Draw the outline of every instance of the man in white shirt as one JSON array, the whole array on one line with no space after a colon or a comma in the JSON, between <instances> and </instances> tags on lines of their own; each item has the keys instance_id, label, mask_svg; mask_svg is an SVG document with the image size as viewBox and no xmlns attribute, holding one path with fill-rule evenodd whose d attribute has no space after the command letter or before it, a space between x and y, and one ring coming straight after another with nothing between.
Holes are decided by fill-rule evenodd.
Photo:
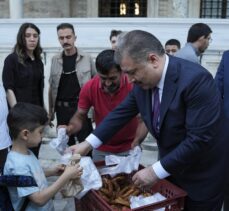
<instances>
[{"instance_id":1,"label":"man in white shirt","mask_svg":"<svg viewBox=\"0 0 229 211\"><path fill-rule=\"evenodd\" d=\"M167 56L159 40L151 34L146 31L135 30L128 33L118 41L115 57L116 61L121 67L124 72L129 76L129 80L134 84L134 88L126 98L119 106L115 108L86 140L77 146L71 148L77 152L83 154L87 153L91 148L96 148L113 136L117 130L121 128L136 114L140 113L142 118L151 134L157 139L160 160L153 164L137 172L132 179L135 185L142 186L152 185L160 179L167 178L174 183L182 188L187 192L188 196L185 203L185 210L194 211L217 211L221 209L223 198L222 188L224 184L224 180L217 180L218 175L223 175L226 168L224 160L227 148L226 146L227 142L217 136L219 132L221 115L221 108L220 97L214 81L210 73L205 69L199 65L179 58Z\"/></svg>"},{"instance_id":2,"label":"man in white shirt","mask_svg":"<svg viewBox=\"0 0 229 211\"><path fill-rule=\"evenodd\" d=\"M0 170L3 168L6 158L8 151L8 149L11 144L11 139L9 135L9 132L6 120L7 118L8 113L8 109L7 104L5 91L2 85L0 85Z\"/></svg>"}]
</instances>

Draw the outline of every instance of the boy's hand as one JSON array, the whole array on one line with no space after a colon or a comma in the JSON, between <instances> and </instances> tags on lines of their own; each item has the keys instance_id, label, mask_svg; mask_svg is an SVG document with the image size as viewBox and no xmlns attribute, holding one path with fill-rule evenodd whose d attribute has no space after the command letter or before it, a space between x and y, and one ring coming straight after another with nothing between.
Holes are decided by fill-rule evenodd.
<instances>
[{"instance_id":1,"label":"boy's hand","mask_svg":"<svg viewBox=\"0 0 229 211\"><path fill-rule=\"evenodd\" d=\"M44 169L45 175L47 177L54 176L58 176L62 174L65 168L65 165L61 164L54 167L55 168Z\"/></svg>"},{"instance_id":2,"label":"boy's hand","mask_svg":"<svg viewBox=\"0 0 229 211\"><path fill-rule=\"evenodd\" d=\"M75 166L70 165L66 166L65 170L64 171L63 176L65 176L69 179L73 179L80 178L80 177L83 173L83 168L78 164L74 165Z\"/></svg>"},{"instance_id":3,"label":"boy's hand","mask_svg":"<svg viewBox=\"0 0 229 211\"><path fill-rule=\"evenodd\" d=\"M66 166L64 164L61 164L57 165L54 169L55 176L60 176L64 171Z\"/></svg>"}]
</instances>

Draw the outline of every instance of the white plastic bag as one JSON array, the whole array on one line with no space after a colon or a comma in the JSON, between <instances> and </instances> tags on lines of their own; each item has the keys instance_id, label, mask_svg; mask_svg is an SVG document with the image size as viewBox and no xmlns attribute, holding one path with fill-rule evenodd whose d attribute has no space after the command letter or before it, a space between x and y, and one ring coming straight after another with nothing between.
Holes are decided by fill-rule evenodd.
<instances>
[{"instance_id":1,"label":"white plastic bag","mask_svg":"<svg viewBox=\"0 0 229 211\"><path fill-rule=\"evenodd\" d=\"M81 192L84 188L82 182L81 183L81 178L76 178L68 181L62 189L61 192L64 197L72 197L76 195ZM68 165L73 166L74 166L79 163L81 158L80 154L73 154L68 162Z\"/></svg>"},{"instance_id":2,"label":"white plastic bag","mask_svg":"<svg viewBox=\"0 0 229 211\"><path fill-rule=\"evenodd\" d=\"M108 174L112 176L113 177L118 174L121 173L126 173L128 174L135 170L138 170L142 152L141 153L141 148L138 146L137 146L132 150L130 150L130 152L128 156L122 156L110 155L105 157L105 163L106 167L100 168L99 171L101 175L105 175ZM114 166L109 166L114 164L118 164Z\"/></svg>"},{"instance_id":3,"label":"white plastic bag","mask_svg":"<svg viewBox=\"0 0 229 211\"><path fill-rule=\"evenodd\" d=\"M102 186L102 180L100 175L95 165L90 157L82 157L80 161L80 166L83 167L83 173L81 177L81 181L83 185L84 189L78 194L75 197L78 199L82 198L88 191L92 189L97 190L101 188Z\"/></svg>"},{"instance_id":4,"label":"white plastic bag","mask_svg":"<svg viewBox=\"0 0 229 211\"><path fill-rule=\"evenodd\" d=\"M66 128L59 128L57 132L57 138L52 139L50 143L49 144L52 148L56 149L61 155L63 155L65 151L68 146L67 144L69 139L69 137L66 132Z\"/></svg>"},{"instance_id":5,"label":"white plastic bag","mask_svg":"<svg viewBox=\"0 0 229 211\"><path fill-rule=\"evenodd\" d=\"M78 199L82 198L88 191L92 189L97 190L101 188L102 186L102 180L97 168L91 158L91 157L86 156L82 156L79 165L83 168L83 174L82 174L80 179L82 184L84 188L81 192L74 196ZM60 163L65 164L69 163L70 158L71 160L72 152L66 150L65 154L61 156L60 161Z\"/></svg>"},{"instance_id":6,"label":"white plastic bag","mask_svg":"<svg viewBox=\"0 0 229 211\"><path fill-rule=\"evenodd\" d=\"M135 196L131 196L130 199L130 205L131 209L133 209L143 206L158 202L162 201L166 199L164 196L159 193L156 193L151 196L145 197L143 195ZM166 209L164 208L159 208L161 209L157 209L154 211L163 211Z\"/></svg>"}]
</instances>

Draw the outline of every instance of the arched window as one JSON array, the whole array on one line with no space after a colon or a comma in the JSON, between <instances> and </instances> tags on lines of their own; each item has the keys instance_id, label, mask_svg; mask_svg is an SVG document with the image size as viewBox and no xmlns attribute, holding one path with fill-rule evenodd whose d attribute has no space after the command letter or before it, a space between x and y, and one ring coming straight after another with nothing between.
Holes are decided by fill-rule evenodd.
<instances>
[{"instance_id":1,"label":"arched window","mask_svg":"<svg viewBox=\"0 0 229 211\"><path fill-rule=\"evenodd\" d=\"M200 14L200 18L229 18L229 0L201 0Z\"/></svg>"},{"instance_id":2,"label":"arched window","mask_svg":"<svg viewBox=\"0 0 229 211\"><path fill-rule=\"evenodd\" d=\"M99 17L146 17L147 15L147 0L99 0Z\"/></svg>"}]
</instances>

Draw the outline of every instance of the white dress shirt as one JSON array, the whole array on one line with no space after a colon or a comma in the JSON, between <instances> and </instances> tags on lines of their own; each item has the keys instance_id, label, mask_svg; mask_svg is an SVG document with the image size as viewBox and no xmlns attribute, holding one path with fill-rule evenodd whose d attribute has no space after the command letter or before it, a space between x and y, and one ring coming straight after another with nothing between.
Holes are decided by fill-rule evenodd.
<instances>
[{"instance_id":1,"label":"white dress shirt","mask_svg":"<svg viewBox=\"0 0 229 211\"><path fill-rule=\"evenodd\" d=\"M10 146L11 144L11 140L9 134L9 132L6 120L7 118L8 113L8 109L7 104L5 91L2 85L0 83L0 150L4 149Z\"/></svg>"},{"instance_id":2,"label":"white dress shirt","mask_svg":"<svg viewBox=\"0 0 229 211\"><path fill-rule=\"evenodd\" d=\"M161 102L163 91L164 83L169 61L169 58L166 54L165 56L166 58L164 68L162 74L162 76L158 84L157 83L157 87L159 90L159 96L160 102ZM162 179L165 178L170 175L162 166L160 162L161 161L158 161L152 165L152 167L154 171L158 178ZM153 101L154 95L154 93L152 93L152 101ZM152 102L152 106L153 106L153 104ZM152 111L153 111L153 109L152 107Z\"/></svg>"}]
</instances>

